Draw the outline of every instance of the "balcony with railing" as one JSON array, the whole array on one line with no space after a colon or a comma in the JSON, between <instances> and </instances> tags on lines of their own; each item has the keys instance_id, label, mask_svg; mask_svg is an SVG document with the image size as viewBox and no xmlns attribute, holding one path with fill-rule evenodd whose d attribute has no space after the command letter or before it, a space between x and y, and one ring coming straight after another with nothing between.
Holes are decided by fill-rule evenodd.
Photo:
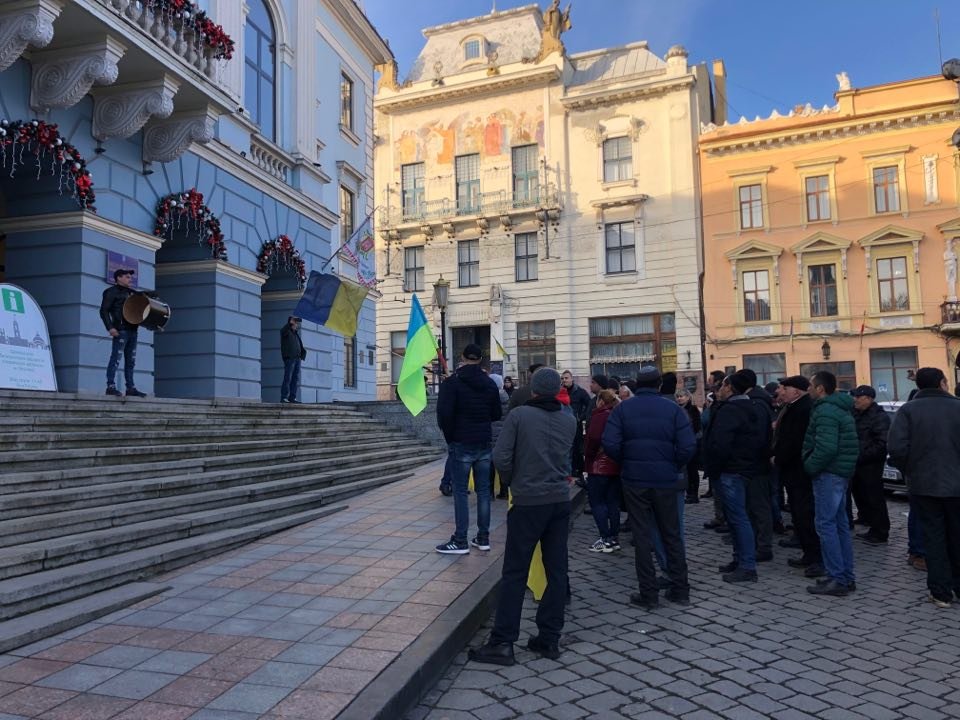
<instances>
[{"instance_id":1,"label":"balcony with railing","mask_svg":"<svg viewBox=\"0 0 960 720\"><path fill-rule=\"evenodd\" d=\"M947 300L941 306L941 320L940 331L946 334L953 335L960 335L960 301L954 300Z\"/></svg>"}]
</instances>

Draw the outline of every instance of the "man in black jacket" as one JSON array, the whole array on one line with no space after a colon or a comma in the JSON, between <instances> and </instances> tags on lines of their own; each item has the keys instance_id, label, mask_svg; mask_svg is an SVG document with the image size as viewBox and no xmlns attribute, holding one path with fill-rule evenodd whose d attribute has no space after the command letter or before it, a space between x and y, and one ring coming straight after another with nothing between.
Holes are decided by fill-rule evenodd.
<instances>
[{"instance_id":1,"label":"man in black jacket","mask_svg":"<svg viewBox=\"0 0 960 720\"><path fill-rule=\"evenodd\" d=\"M441 384L438 397L437 412L438 424L447 442L452 458L451 464L455 517L455 531L450 540L436 547L437 552L445 554L468 554L470 546L486 551L490 550L489 533L490 507L492 488L488 487L490 472L492 431L491 424L502 417L499 391L494 381L487 376L481 368L482 350L477 344L470 344L463 350L463 365ZM471 469L473 474L477 500L477 535L468 543L469 518L468 485Z\"/></svg>"},{"instance_id":2,"label":"man in black jacket","mask_svg":"<svg viewBox=\"0 0 960 720\"><path fill-rule=\"evenodd\" d=\"M788 563L791 567L804 568L807 577L821 577L824 573L819 539L815 527L815 510L812 481L803 471L802 448L812 409L812 400L808 394L810 384L808 378L799 375L779 379L777 397L781 407L775 426L772 448L773 458L788 495L795 535L803 554L798 558L789 558Z\"/></svg>"},{"instance_id":3,"label":"man in black jacket","mask_svg":"<svg viewBox=\"0 0 960 720\"><path fill-rule=\"evenodd\" d=\"M570 405L578 424L578 430L576 434L572 451L572 462L573 476L582 480L584 468L584 444L583 440L584 426L588 418L591 400L589 394L582 388L575 383L571 372L567 370L561 374L562 385L567 389Z\"/></svg>"},{"instance_id":4,"label":"man in black jacket","mask_svg":"<svg viewBox=\"0 0 960 720\"><path fill-rule=\"evenodd\" d=\"M757 562L772 561L773 517L773 503L774 499L769 461L764 464L764 470L747 479L747 511L756 536L757 546ZM746 368L739 372L752 384L746 394L761 418L765 420L767 428L766 433L767 437L771 436L774 417L772 399L765 389L757 386L757 375L752 369Z\"/></svg>"},{"instance_id":5,"label":"man in black jacket","mask_svg":"<svg viewBox=\"0 0 960 720\"><path fill-rule=\"evenodd\" d=\"M287 324L281 330L281 353L284 364L284 373L281 391L281 402L298 404L301 402L296 398L299 387L301 367L301 363L306 357L306 352L300 334L300 328L301 318L289 315Z\"/></svg>"},{"instance_id":6,"label":"man in black jacket","mask_svg":"<svg viewBox=\"0 0 960 720\"><path fill-rule=\"evenodd\" d=\"M857 506L859 517L870 529L857 535L870 544L883 544L887 542L890 524L883 483L883 471L887 456L887 437L891 423L887 414L875 401L876 393L873 387L861 384L851 394L854 398L854 413L860 449L855 472L851 485L851 493Z\"/></svg>"},{"instance_id":7,"label":"man in black jacket","mask_svg":"<svg viewBox=\"0 0 960 720\"><path fill-rule=\"evenodd\" d=\"M532 397L531 383L533 375L544 365L538 363L534 363L529 366L528 371L528 380L526 385L518 388L511 394L507 412L528 402Z\"/></svg>"},{"instance_id":8,"label":"man in black jacket","mask_svg":"<svg viewBox=\"0 0 960 720\"><path fill-rule=\"evenodd\" d=\"M134 373L136 354L138 326L127 322L123 315L123 305L134 292L131 288L135 271L131 269L119 269L114 272L114 285L103 291L100 313L101 320L112 339L112 349L106 372L106 395L121 396L115 382L120 356L124 357L124 377L127 396L142 397L146 395L135 387Z\"/></svg>"}]
</instances>

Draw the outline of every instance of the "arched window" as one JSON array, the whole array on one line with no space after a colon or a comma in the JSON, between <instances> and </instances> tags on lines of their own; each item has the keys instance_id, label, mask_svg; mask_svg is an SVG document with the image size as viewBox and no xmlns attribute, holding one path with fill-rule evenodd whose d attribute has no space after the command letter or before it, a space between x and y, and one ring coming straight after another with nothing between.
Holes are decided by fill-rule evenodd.
<instances>
[{"instance_id":1,"label":"arched window","mask_svg":"<svg viewBox=\"0 0 960 720\"><path fill-rule=\"evenodd\" d=\"M263 136L275 141L275 89L276 85L275 74L275 34L272 20L263 0L247 0L249 10L246 20L244 49L245 55L245 105L251 120L258 125Z\"/></svg>"}]
</instances>

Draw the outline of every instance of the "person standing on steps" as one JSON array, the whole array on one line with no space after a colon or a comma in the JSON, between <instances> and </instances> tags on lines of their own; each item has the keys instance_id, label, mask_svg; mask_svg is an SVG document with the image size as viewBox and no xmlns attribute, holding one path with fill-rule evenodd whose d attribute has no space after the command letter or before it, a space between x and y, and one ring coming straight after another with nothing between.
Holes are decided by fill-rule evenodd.
<instances>
[{"instance_id":1,"label":"person standing on steps","mask_svg":"<svg viewBox=\"0 0 960 720\"><path fill-rule=\"evenodd\" d=\"M567 547L570 517L570 459L577 425L574 417L562 411L561 402L556 398L561 386L560 376L554 368L542 367L530 378L531 400L508 414L493 453L501 477L510 487L514 502L507 515L507 533L499 597L493 629L484 646L468 651L470 661L508 666L515 663L513 645L518 640L522 608L530 565L536 545L540 543L547 584L535 615L539 633L528 640L527 648L546 658L557 659L560 655L559 642L564 623L564 610L568 587L568 562Z\"/></svg>"},{"instance_id":2,"label":"person standing on steps","mask_svg":"<svg viewBox=\"0 0 960 720\"><path fill-rule=\"evenodd\" d=\"M875 402L876 393L873 387L863 384L850 393L854 400L854 413L860 451L854 476L851 485L852 496L856 503L860 518L870 529L857 536L872 545L887 544L890 525L883 482L883 472L887 457L887 438L891 422L886 411Z\"/></svg>"},{"instance_id":3,"label":"person standing on steps","mask_svg":"<svg viewBox=\"0 0 960 720\"><path fill-rule=\"evenodd\" d=\"M492 489L489 485L491 455L492 423L500 419L502 414L499 388L481 368L482 350L478 345L471 343L463 350L463 365L441 384L437 404L437 421L452 454L451 468L454 502L455 530L449 541L435 547L438 553L462 555L469 554L470 545L484 551L490 550L489 527ZM472 470L477 501L477 534L468 544L469 516L468 482Z\"/></svg>"},{"instance_id":4,"label":"person standing on steps","mask_svg":"<svg viewBox=\"0 0 960 720\"><path fill-rule=\"evenodd\" d=\"M123 306L127 299L136 292L131 287L135 273L133 269L118 269L113 274L115 284L103 291L100 311L100 317L112 340L111 352L106 371L106 395L121 396L121 392L116 387L116 375L121 354L124 359L125 394L129 397L145 397L146 393L139 391L135 385L134 373L136 356L138 326L127 322L123 315Z\"/></svg>"},{"instance_id":5,"label":"person standing on steps","mask_svg":"<svg viewBox=\"0 0 960 720\"><path fill-rule=\"evenodd\" d=\"M281 402L299 404L300 402L297 398L300 380L301 364L306 357L306 352L300 334L301 318L294 316L289 316L287 322L281 330L281 353L284 364L284 373L281 391Z\"/></svg>"}]
</instances>

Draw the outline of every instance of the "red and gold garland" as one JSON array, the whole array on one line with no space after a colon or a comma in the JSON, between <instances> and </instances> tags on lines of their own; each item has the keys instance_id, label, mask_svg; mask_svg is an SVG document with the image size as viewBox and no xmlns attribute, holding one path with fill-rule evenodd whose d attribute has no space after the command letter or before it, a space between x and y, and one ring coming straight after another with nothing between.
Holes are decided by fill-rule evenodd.
<instances>
[{"instance_id":1,"label":"red and gold garland","mask_svg":"<svg viewBox=\"0 0 960 720\"><path fill-rule=\"evenodd\" d=\"M156 13L165 12L173 21L182 26L190 25L200 38L203 44L214 51L214 58L231 60L235 47L234 42L221 26L217 24L191 0L148 0L148 7Z\"/></svg>"},{"instance_id":2,"label":"red and gold garland","mask_svg":"<svg viewBox=\"0 0 960 720\"><path fill-rule=\"evenodd\" d=\"M73 145L62 138L56 125L39 120L25 121L21 120L11 121L4 119L0 121L0 168L8 169L11 177L17 168L24 165L24 152L34 156L38 179L43 168L42 160L50 158L50 174L56 174L58 165L60 169L60 189L62 194L64 180L81 207L96 213L92 176L86 167L86 161Z\"/></svg>"},{"instance_id":3,"label":"red and gold garland","mask_svg":"<svg viewBox=\"0 0 960 720\"><path fill-rule=\"evenodd\" d=\"M203 202L203 195L192 187L190 190L169 195L159 200L154 235L158 237L169 237L173 230L179 226L181 219L186 221L189 230L191 221L195 223L200 235L200 243L209 246L213 258L226 261L228 256L219 220Z\"/></svg>"},{"instance_id":4,"label":"red and gold garland","mask_svg":"<svg viewBox=\"0 0 960 720\"><path fill-rule=\"evenodd\" d=\"M264 243L258 256L257 263L257 271L269 276L279 269L294 269L297 274L299 288L301 289L305 286L307 275L305 262L289 237L281 234L276 240L271 240Z\"/></svg>"}]
</instances>

